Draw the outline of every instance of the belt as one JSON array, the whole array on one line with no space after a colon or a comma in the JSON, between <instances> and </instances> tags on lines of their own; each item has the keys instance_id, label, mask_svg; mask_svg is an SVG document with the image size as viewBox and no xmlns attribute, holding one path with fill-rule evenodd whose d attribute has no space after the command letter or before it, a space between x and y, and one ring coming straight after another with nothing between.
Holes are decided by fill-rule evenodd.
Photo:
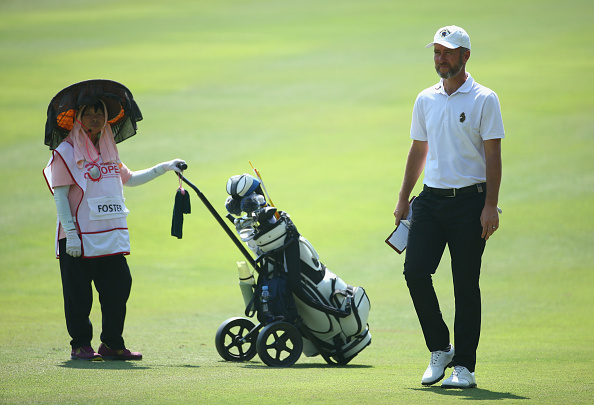
<instances>
[{"instance_id":1,"label":"belt","mask_svg":"<svg viewBox=\"0 0 594 405\"><path fill-rule=\"evenodd\" d=\"M473 185L461 188L455 189L456 188L450 189L433 188L425 185L423 190L431 194L432 194L444 197L454 197L465 194L478 194L486 192L486 183L478 183Z\"/></svg>"}]
</instances>

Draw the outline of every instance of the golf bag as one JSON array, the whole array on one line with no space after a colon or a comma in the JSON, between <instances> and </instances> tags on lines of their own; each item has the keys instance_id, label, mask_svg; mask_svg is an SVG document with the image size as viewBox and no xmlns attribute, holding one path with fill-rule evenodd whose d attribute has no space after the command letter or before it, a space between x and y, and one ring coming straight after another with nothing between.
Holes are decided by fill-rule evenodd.
<instances>
[{"instance_id":1,"label":"golf bag","mask_svg":"<svg viewBox=\"0 0 594 405\"><path fill-rule=\"evenodd\" d=\"M257 312L259 321L263 323L282 321L295 324L303 336L303 353L308 357L320 355L330 364L346 364L372 342L367 322L371 303L363 287L354 287L346 283L319 261L319 256L309 241L300 235L287 213L277 212L275 208L268 207L259 210L253 217L256 221L238 229L242 238L258 255L257 263L260 267L258 280L254 288L253 298L246 308L246 316L252 316ZM269 291L269 297L264 303L261 297L263 288Z\"/></svg>"}]
</instances>

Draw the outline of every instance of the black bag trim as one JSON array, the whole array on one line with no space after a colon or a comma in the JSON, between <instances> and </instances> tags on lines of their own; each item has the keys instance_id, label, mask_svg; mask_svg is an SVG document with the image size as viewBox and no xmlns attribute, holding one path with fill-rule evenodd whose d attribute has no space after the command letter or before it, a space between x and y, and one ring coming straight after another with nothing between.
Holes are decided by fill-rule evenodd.
<instances>
[{"instance_id":1,"label":"black bag trim","mask_svg":"<svg viewBox=\"0 0 594 405\"><path fill-rule=\"evenodd\" d=\"M322 312L342 318L349 316L351 312L338 309L315 300L310 297L305 293L301 284L301 265L298 232L290 220L287 220L287 237L291 236L289 244L284 251L285 255L289 279L289 285L294 294L307 305Z\"/></svg>"}]
</instances>

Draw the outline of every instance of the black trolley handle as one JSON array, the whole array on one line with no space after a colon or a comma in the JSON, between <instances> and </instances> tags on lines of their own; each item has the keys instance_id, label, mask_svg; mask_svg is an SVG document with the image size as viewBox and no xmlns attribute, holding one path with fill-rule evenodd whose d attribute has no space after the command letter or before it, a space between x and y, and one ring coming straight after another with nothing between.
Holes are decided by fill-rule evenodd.
<instances>
[{"instance_id":1,"label":"black trolley handle","mask_svg":"<svg viewBox=\"0 0 594 405\"><path fill-rule=\"evenodd\" d=\"M195 191L202 202L214 217L244 256L254 269L258 270L256 263L254 259L245 247L231 230L227 224L219 214L200 190L190 181L186 178L180 173L176 173L178 177ZM187 166L182 164L177 166L182 170L186 170Z\"/></svg>"}]
</instances>

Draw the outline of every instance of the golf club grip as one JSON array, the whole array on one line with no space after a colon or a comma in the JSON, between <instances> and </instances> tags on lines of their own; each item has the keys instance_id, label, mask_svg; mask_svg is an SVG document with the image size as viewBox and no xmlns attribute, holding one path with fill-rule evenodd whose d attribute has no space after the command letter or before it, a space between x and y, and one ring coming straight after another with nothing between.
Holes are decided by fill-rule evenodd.
<instances>
[{"instance_id":1,"label":"golf club grip","mask_svg":"<svg viewBox=\"0 0 594 405\"><path fill-rule=\"evenodd\" d=\"M181 171L182 171L186 170L188 167L186 163L181 163L181 162L176 165Z\"/></svg>"}]
</instances>

